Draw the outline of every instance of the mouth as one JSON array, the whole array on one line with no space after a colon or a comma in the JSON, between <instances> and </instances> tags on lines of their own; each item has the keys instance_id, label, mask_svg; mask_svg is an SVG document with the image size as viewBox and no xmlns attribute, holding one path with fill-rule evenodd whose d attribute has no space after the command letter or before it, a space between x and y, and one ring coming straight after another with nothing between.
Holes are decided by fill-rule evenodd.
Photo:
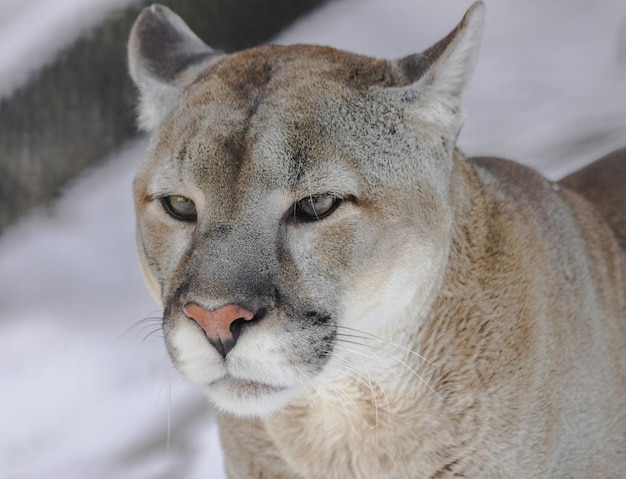
<instances>
[{"instance_id":1,"label":"mouth","mask_svg":"<svg viewBox=\"0 0 626 479\"><path fill-rule=\"evenodd\" d=\"M285 390L285 387L277 386L255 381L237 378L231 376L227 376L210 385L213 387L223 388L227 389L229 393L236 397L250 399L279 393Z\"/></svg>"},{"instance_id":2,"label":"mouth","mask_svg":"<svg viewBox=\"0 0 626 479\"><path fill-rule=\"evenodd\" d=\"M223 411L230 412L240 416L263 416L273 413L285 405L298 392L298 388L274 385L258 381L238 378L228 375L208 385L206 392L208 396L217 407Z\"/></svg>"},{"instance_id":3,"label":"mouth","mask_svg":"<svg viewBox=\"0 0 626 479\"><path fill-rule=\"evenodd\" d=\"M287 388L257 381L252 381L248 379L242 379L231 376L226 376L209 385L212 388L225 390L234 397L241 399L254 399L279 393L283 391Z\"/></svg>"}]
</instances>

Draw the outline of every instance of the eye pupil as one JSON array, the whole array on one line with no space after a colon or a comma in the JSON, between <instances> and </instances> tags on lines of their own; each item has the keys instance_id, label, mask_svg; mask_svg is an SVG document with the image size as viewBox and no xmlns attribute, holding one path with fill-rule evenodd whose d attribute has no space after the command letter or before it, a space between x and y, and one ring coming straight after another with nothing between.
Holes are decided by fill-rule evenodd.
<instances>
[{"instance_id":1,"label":"eye pupil","mask_svg":"<svg viewBox=\"0 0 626 479\"><path fill-rule=\"evenodd\" d=\"M197 217L197 213L195 205L190 199L180 195L171 195L163 198L162 203L167 213L175 219L185 221L195 221Z\"/></svg>"},{"instance_id":2,"label":"eye pupil","mask_svg":"<svg viewBox=\"0 0 626 479\"><path fill-rule=\"evenodd\" d=\"M320 194L306 197L296 203L296 212L300 219L309 221L312 220L321 219L330 214L338 203L339 199L331 194Z\"/></svg>"}]
</instances>

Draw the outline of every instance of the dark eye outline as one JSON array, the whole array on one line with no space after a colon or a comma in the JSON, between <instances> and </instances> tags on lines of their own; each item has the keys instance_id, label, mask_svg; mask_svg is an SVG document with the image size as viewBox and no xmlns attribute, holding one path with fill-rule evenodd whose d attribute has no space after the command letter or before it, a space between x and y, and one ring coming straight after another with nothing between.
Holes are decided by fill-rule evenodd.
<instances>
[{"instance_id":1,"label":"dark eye outline","mask_svg":"<svg viewBox=\"0 0 626 479\"><path fill-rule=\"evenodd\" d=\"M304 222L318 221L327 217L333 213L341 203L344 200L335 194L329 193L310 195L296 202L293 208L294 219ZM310 211L306 211L309 206L302 206L307 204L311 205L316 199L327 198L331 200L331 204L327 208L322 211L318 212L313 208L311 206Z\"/></svg>"},{"instance_id":2,"label":"dark eye outline","mask_svg":"<svg viewBox=\"0 0 626 479\"><path fill-rule=\"evenodd\" d=\"M161 203L165 211L173 218L179 221L190 222L195 222L197 219L197 211L194 202L190 199L184 196L180 195L168 195L160 198ZM193 206L192 213L182 213L173 205L172 200L175 198L179 198L183 199L187 201Z\"/></svg>"}]
</instances>

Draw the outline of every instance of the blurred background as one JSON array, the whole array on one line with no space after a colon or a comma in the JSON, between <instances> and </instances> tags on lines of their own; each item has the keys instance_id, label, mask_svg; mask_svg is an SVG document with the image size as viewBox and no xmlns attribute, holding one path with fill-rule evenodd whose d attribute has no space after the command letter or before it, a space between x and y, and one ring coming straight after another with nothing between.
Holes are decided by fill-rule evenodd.
<instances>
[{"instance_id":1,"label":"blurred background","mask_svg":"<svg viewBox=\"0 0 626 479\"><path fill-rule=\"evenodd\" d=\"M131 181L146 144L134 127L134 91L126 73L125 46L130 26L145 2L122 0L0 0L0 478L224 478L213 412L202 396L173 370L166 355L159 326L159 312L145 290L134 259ZM554 180L626 143L626 3L622 0L488 0L483 45L476 72L464 97L467 119L458 142L467 155L502 155L526 163ZM471 2L454 0L165 0L210 46L231 51L266 42L324 44L378 57L395 58L421 51L451 31Z\"/></svg>"}]
</instances>

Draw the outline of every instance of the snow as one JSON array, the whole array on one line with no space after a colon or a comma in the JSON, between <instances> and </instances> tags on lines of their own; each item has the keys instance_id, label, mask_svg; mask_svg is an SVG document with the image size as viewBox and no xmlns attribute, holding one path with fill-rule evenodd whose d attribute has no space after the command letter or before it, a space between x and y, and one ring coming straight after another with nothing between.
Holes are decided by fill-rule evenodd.
<instances>
[{"instance_id":1,"label":"snow","mask_svg":"<svg viewBox=\"0 0 626 479\"><path fill-rule=\"evenodd\" d=\"M134 258L131 186L133 173L145 147L143 139L124 146L103 165L77 179L52 206L35 211L0 236L0 477L13 479L48 478L224 478L213 412L196 389L175 373L166 354L158 324L159 313L144 287ZM505 155L533 165L554 179L626 142L626 5L622 0L530 2L526 0L487 1L487 22L480 62L465 98L468 117L459 142L468 153ZM421 50L450 31L470 2L423 0L335 0L307 16L276 38L277 43L322 43L381 57L399 57ZM0 96L5 86L19 84L59 48L124 0L64 0L53 4L44 0L0 0Z\"/></svg>"},{"instance_id":2,"label":"snow","mask_svg":"<svg viewBox=\"0 0 626 479\"><path fill-rule=\"evenodd\" d=\"M130 192L133 170L145 146L143 141L136 141L127 147L108 163L75 182L52 208L37 211L0 237L0 385L0 477L23 478L49 477L54 478L146 477L172 477L190 466L185 458L192 452L202 464L209 460L220 465L216 439L199 440L180 446L192 437L201 437L213 429L213 418L201 397L174 372L166 355L158 329L158 312L144 287L135 263L133 244L133 212ZM166 444L171 420L170 445ZM190 410L196 417L189 419Z\"/></svg>"}]
</instances>

